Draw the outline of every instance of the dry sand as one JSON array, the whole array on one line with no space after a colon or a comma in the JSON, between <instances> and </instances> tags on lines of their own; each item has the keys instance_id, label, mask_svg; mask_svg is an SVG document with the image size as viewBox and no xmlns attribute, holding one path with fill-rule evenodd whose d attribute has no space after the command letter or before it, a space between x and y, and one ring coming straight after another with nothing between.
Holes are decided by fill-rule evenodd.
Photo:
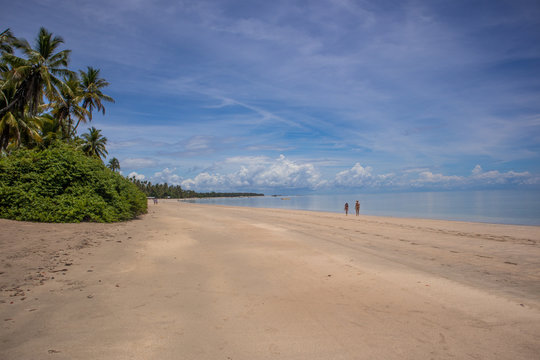
<instances>
[{"instance_id":1,"label":"dry sand","mask_svg":"<svg viewBox=\"0 0 540 360\"><path fill-rule=\"evenodd\" d=\"M137 220L119 224L37 224L0 220L0 359L448 359L540 359L540 227L516 226L343 215L327 213L197 205L165 200L158 205L149 204L149 213Z\"/></svg>"}]
</instances>

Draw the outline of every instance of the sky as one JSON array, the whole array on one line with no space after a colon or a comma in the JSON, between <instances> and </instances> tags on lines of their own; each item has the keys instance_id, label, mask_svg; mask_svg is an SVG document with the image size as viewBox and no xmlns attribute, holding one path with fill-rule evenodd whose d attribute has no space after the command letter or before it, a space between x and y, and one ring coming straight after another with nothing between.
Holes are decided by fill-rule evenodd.
<instances>
[{"instance_id":1,"label":"sky","mask_svg":"<svg viewBox=\"0 0 540 360\"><path fill-rule=\"evenodd\" d=\"M32 42L41 26L64 38L64 48L72 49L70 68L74 70L96 67L111 85L103 91L117 101L105 104L107 113L82 126L83 133L90 125L102 130L108 141L109 158L118 158L124 175L199 191L254 191L272 194L488 189L539 189L540 181L540 4L537 0L485 1L352 1L239 1L47 0L1 1L0 29L10 28L15 35Z\"/></svg>"}]
</instances>

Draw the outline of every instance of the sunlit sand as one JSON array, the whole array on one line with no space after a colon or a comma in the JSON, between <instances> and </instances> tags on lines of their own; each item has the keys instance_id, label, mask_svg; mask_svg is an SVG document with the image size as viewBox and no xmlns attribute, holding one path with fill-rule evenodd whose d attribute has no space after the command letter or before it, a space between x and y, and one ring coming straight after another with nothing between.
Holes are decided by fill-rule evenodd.
<instances>
[{"instance_id":1,"label":"sunlit sand","mask_svg":"<svg viewBox=\"0 0 540 360\"><path fill-rule=\"evenodd\" d=\"M0 220L0 283L2 287L0 310L0 359L423 359L537 359L540 352L540 227L534 227L344 215L328 213L199 205L170 200L149 205L149 213L137 220L118 224L35 224Z\"/></svg>"}]
</instances>

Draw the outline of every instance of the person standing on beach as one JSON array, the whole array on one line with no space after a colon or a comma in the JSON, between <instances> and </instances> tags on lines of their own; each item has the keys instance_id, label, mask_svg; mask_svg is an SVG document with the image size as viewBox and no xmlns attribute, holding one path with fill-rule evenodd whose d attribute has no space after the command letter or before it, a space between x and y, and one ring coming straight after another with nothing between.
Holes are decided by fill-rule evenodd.
<instances>
[{"instance_id":1,"label":"person standing on beach","mask_svg":"<svg viewBox=\"0 0 540 360\"><path fill-rule=\"evenodd\" d=\"M359 214L360 208L360 204L358 200L357 199L355 206L356 216L360 215Z\"/></svg>"},{"instance_id":2,"label":"person standing on beach","mask_svg":"<svg viewBox=\"0 0 540 360\"><path fill-rule=\"evenodd\" d=\"M344 208L346 215L348 215L349 205L348 203L345 203Z\"/></svg>"}]
</instances>

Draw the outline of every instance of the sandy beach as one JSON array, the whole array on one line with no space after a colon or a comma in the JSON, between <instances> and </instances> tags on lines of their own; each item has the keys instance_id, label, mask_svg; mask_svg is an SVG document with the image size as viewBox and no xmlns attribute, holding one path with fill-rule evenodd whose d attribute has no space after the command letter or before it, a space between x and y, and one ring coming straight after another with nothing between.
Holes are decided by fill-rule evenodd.
<instances>
[{"instance_id":1,"label":"sandy beach","mask_svg":"<svg viewBox=\"0 0 540 360\"><path fill-rule=\"evenodd\" d=\"M330 213L199 205L171 200L149 205L149 213L133 221L116 224L40 224L0 220L0 359L419 359L539 359L540 349L540 227L343 215Z\"/></svg>"}]
</instances>

